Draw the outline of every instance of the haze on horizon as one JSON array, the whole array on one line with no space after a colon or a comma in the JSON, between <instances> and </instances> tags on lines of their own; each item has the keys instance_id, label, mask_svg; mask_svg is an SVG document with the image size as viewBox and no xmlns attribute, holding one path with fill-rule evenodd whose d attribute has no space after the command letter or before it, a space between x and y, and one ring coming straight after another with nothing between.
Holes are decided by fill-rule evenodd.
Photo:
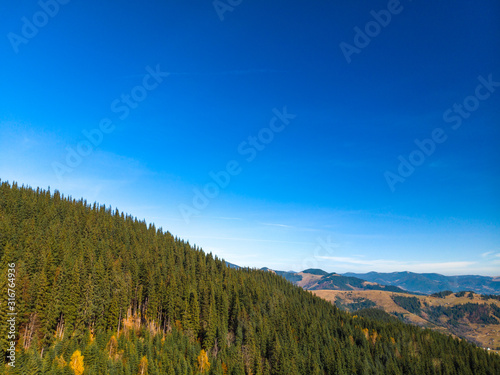
<instances>
[{"instance_id":1,"label":"haze on horizon","mask_svg":"<svg viewBox=\"0 0 500 375\"><path fill-rule=\"evenodd\" d=\"M334 2L277 1L265 4L249 2L204 2L186 1L177 3L125 1L119 5L94 1L61 3L50 0L2 3L0 91L0 178L69 195L112 206L164 229L240 266L300 271L310 267L332 272L433 272L447 275L468 274L500 276L500 48L500 3L490 0L477 4L466 1L444 1L434 4L408 1Z\"/></svg>"}]
</instances>

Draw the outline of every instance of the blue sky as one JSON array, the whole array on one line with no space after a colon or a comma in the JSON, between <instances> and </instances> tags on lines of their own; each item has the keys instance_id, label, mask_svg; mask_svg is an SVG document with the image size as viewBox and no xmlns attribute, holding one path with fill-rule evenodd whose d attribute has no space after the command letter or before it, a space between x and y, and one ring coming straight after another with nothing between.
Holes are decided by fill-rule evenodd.
<instances>
[{"instance_id":1,"label":"blue sky","mask_svg":"<svg viewBox=\"0 0 500 375\"><path fill-rule=\"evenodd\" d=\"M294 270L316 267L332 272L401 271L500 275L500 110L500 4L495 1L442 1L430 4L416 1L327 2L285 1L262 2L232 1L119 2L34 0L1 3L0 51L0 179L59 190L65 194L106 204L153 223L231 262L244 266Z\"/></svg>"}]
</instances>

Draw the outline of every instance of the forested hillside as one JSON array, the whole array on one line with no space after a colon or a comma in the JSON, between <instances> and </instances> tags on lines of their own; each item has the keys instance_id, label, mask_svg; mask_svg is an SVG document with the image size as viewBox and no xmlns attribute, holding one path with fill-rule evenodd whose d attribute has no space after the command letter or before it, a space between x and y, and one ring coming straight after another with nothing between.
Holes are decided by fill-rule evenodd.
<instances>
[{"instance_id":1,"label":"forested hillside","mask_svg":"<svg viewBox=\"0 0 500 375\"><path fill-rule=\"evenodd\" d=\"M500 374L500 358L463 341L399 322L381 322L352 316L271 272L228 268L224 261L202 251L160 229L111 208L63 197L60 193L11 185L3 181L0 186L0 256L2 300L0 311L2 322L0 335L2 352L0 372L13 374L274 374ZM8 268L15 268L15 288L17 342L14 367L9 366L7 331Z\"/></svg>"}]
</instances>

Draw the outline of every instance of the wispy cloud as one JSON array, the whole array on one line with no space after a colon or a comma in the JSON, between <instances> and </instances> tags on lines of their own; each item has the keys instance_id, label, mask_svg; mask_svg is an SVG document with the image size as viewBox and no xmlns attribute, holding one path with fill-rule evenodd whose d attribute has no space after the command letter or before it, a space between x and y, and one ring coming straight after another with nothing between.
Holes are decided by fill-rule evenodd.
<instances>
[{"instance_id":1,"label":"wispy cloud","mask_svg":"<svg viewBox=\"0 0 500 375\"><path fill-rule=\"evenodd\" d=\"M273 226L287 228L295 228L294 226L286 225L287 224L271 223L259 223L262 225L269 226Z\"/></svg>"},{"instance_id":2,"label":"wispy cloud","mask_svg":"<svg viewBox=\"0 0 500 375\"><path fill-rule=\"evenodd\" d=\"M486 258L490 258L488 259L495 258L500 258L500 252L494 251L489 251L481 254L481 257Z\"/></svg>"},{"instance_id":3,"label":"wispy cloud","mask_svg":"<svg viewBox=\"0 0 500 375\"><path fill-rule=\"evenodd\" d=\"M295 226L286 224L278 223L274 223L258 222L259 225L275 227L286 229L290 229L295 231L310 232L317 232L321 231L320 229L307 227Z\"/></svg>"},{"instance_id":4,"label":"wispy cloud","mask_svg":"<svg viewBox=\"0 0 500 375\"><path fill-rule=\"evenodd\" d=\"M314 245L314 243L310 242L288 241L279 240L261 239L252 238L232 237L228 237L206 236L195 236L196 238L201 239L209 239L222 240L235 241L256 242L261 242L282 243L297 244Z\"/></svg>"},{"instance_id":5,"label":"wispy cloud","mask_svg":"<svg viewBox=\"0 0 500 375\"><path fill-rule=\"evenodd\" d=\"M404 261L381 259L368 259L349 257L319 256L319 258L336 262L341 264L361 266L365 269L377 270L382 271L386 270L399 271L411 271L420 272L424 271L449 272L467 271L468 268L478 263L477 262L467 261L441 262L428 262Z\"/></svg>"}]
</instances>

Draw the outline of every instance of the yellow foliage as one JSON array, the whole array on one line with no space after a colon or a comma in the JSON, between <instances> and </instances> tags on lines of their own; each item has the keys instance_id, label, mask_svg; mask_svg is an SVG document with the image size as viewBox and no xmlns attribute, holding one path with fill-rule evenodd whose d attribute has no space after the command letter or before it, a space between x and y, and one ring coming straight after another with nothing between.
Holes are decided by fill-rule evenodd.
<instances>
[{"instance_id":1,"label":"yellow foliage","mask_svg":"<svg viewBox=\"0 0 500 375\"><path fill-rule=\"evenodd\" d=\"M148 361L145 355L141 359L139 367L139 374L141 375L145 375L147 374L148 362Z\"/></svg>"},{"instance_id":2,"label":"yellow foliage","mask_svg":"<svg viewBox=\"0 0 500 375\"><path fill-rule=\"evenodd\" d=\"M80 350L76 350L73 354L71 358L69 366L74 371L75 375L81 375L84 371L84 361L83 363L84 356L82 356Z\"/></svg>"},{"instance_id":3,"label":"yellow foliage","mask_svg":"<svg viewBox=\"0 0 500 375\"><path fill-rule=\"evenodd\" d=\"M365 336L368 341L369 339L369 330L366 328L365 327L362 331Z\"/></svg>"},{"instance_id":4,"label":"yellow foliage","mask_svg":"<svg viewBox=\"0 0 500 375\"><path fill-rule=\"evenodd\" d=\"M228 367L227 366L223 361L222 365L223 375L227 375L228 371Z\"/></svg>"},{"instance_id":5,"label":"yellow foliage","mask_svg":"<svg viewBox=\"0 0 500 375\"><path fill-rule=\"evenodd\" d=\"M373 344L375 344L378 337L378 333L374 330L372 332L371 339Z\"/></svg>"},{"instance_id":6,"label":"yellow foliage","mask_svg":"<svg viewBox=\"0 0 500 375\"><path fill-rule=\"evenodd\" d=\"M202 349L197 359L198 361L198 365L200 372L204 373L209 371L210 368L210 364L208 358L207 353Z\"/></svg>"},{"instance_id":7,"label":"yellow foliage","mask_svg":"<svg viewBox=\"0 0 500 375\"><path fill-rule=\"evenodd\" d=\"M64 359L62 355L60 357L56 357L54 360L56 363L57 367L61 369L65 367L67 364L67 363Z\"/></svg>"},{"instance_id":8,"label":"yellow foliage","mask_svg":"<svg viewBox=\"0 0 500 375\"><path fill-rule=\"evenodd\" d=\"M107 345L106 349L109 353L109 358L114 359L116 359L118 344L116 337L113 335L110 339Z\"/></svg>"},{"instance_id":9,"label":"yellow foliage","mask_svg":"<svg viewBox=\"0 0 500 375\"><path fill-rule=\"evenodd\" d=\"M392 336L390 339L392 344L394 345L396 343L394 338Z\"/></svg>"},{"instance_id":10,"label":"yellow foliage","mask_svg":"<svg viewBox=\"0 0 500 375\"><path fill-rule=\"evenodd\" d=\"M175 328L176 326L177 330L182 331L183 327L182 329L182 324L180 320L175 320Z\"/></svg>"},{"instance_id":11,"label":"yellow foliage","mask_svg":"<svg viewBox=\"0 0 500 375\"><path fill-rule=\"evenodd\" d=\"M433 358L432 361L434 368L438 370L438 368L439 370L442 364L442 360L438 358Z\"/></svg>"}]
</instances>

